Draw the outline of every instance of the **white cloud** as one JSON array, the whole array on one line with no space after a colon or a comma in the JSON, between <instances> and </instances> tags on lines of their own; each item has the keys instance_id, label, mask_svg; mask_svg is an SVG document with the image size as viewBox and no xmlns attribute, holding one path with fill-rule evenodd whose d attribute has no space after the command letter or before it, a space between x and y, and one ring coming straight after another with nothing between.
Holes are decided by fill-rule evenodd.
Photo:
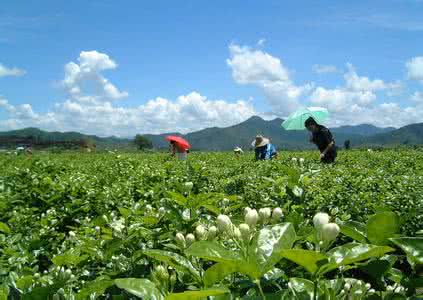
<instances>
[{"instance_id":1,"label":"white cloud","mask_svg":"<svg viewBox=\"0 0 423 300\"><path fill-rule=\"evenodd\" d=\"M338 71L337 67L333 65L323 65L315 64L314 66L313 64L312 70L313 72L318 74L333 73L337 73Z\"/></svg>"},{"instance_id":2,"label":"white cloud","mask_svg":"<svg viewBox=\"0 0 423 300\"><path fill-rule=\"evenodd\" d=\"M120 91L101 74L102 71L117 68L117 64L106 54L95 51L82 51L78 59L78 63L71 62L65 65L65 77L62 83L70 98L75 100L88 102L91 101L107 101L119 99L127 97L129 93Z\"/></svg>"},{"instance_id":3,"label":"white cloud","mask_svg":"<svg viewBox=\"0 0 423 300\"><path fill-rule=\"evenodd\" d=\"M415 102L423 104L423 92L414 92L411 97L411 100Z\"/></svg>"},{"instance_id":4,"label":"white cloud","mask_svg":"<svg viewBox=\"0 0 423 300\"><path fill-rule=\"evenodd\" d=\"M2 123L4 129L18 128L32 126L37 126L45 129L66 131L73 130L101 135L133 136L137 133L156 133L180 131L187 132L214 126L228 126L243 121L256 113L252 105L244 101L239 101L231 103L221 100L210 100L196 92L178 97L176 101L173 101L159 97L137 107L124 107L116 106L109 102L81 102L70 100L56 104L53 111L45 114L35 114L29 104L18 107L11 106L8 102L4 103L0 101L0 107L6 107L12 117Z\"/></svg>"},{"instance_id":5,"label":"white cloud","mask_svg":"<svg viewBox=\"0 0 423 300\"><path fill-rule=\"evenodd\" d=\"M255 110L250 102L240 100L235 102L208 99L197 92L193 92L179 97L174 101L159 97L148 101L144 104L134 107L125 107L115 104L115 100L126 96L127 92L122 92L102 75L101 71L117 68L117 64L105 54L95 51L81 52L77 63L71 62L65 65L65 74L62 83L69 99L55 104L52 110L46 113L37 113L33 111L31 105L25 104L16 106L9 103L6 99L0 98L0 109L5 110L8 115L8 119L1 121L0 126L2 130L34 126L45 129L67 131L72 130L101 135L133 136L138 133L157 133L173 131L187 132L213 126L228 126L242 121L256 114Z\"/></svg>"},{"instance_id":6,"label":"white cloud","mask_svg":"<svg viewBox=\"0 0 423 300\"><path fill-rule=\"evenodd\" d=\"M26 71L15 67L11 68L9 68L0 63L0 77L12 76L15 77L22 76L26 74Z\"/></svg>"},{"instance_id":7,"label":"white cloud","mask_svg":"<svg viewBox=\"0 0 423 300\"><path fill-rule=\"evenodd\" d=\"M267 53L260 50L255 50L248 47L234 44L229 46L230 54L230 58L226 60L228 65L232 70L232 75L235 81L240 84L251 84L260 87L264 92L267 100L274 112L280 115L286 115L299 106L299 98L306 93L312 88L312 84L301 86L295 85L290 78L289 70L281 63L280 59L272 56Z\"/></svg>"},{"instance_id":8,"label":"white cloud","mask_svg":"<svg viewBox=\"0 0 423 300\"><path fill-rule=\"evenodd\" d=\"M419 81L423 83L423 56L419 56L411 59L406 62L406 66L408 74L408 78L410 79Z\"/></svg>"},{"instance_id":9,"label":"white cloud","mask_svg":"<svg viewBox=\"0 0 423 300\"><path fill-rule=\"evenodd\" d=\"M346 87L351 90L356 91L368 91L389 90L396 89L401 87L401 84L399 82L393 83L385 83L383 80L379 79L370 80L368 77L362 76L358 76L353 65L347 62L347 67L348 71L344 74L344 78L346 82Z\"/></svg>"},{"instance_id":10,"label":"white cloud","mask_svg":"<svg viewBox=\"0 0 423 300\"><path fill-rule=\"evenodd\" d=\"M330 111L338 113L344 112L345 113L349 112L353 109L358 109L359 107L363 107L368 106L376 99L376 95L370 91L352 91L345 89L340 88L336 89L327 89L323 87L317 87L313 92L310 97L311 103L316 105L323 106L329 109Z\"/></svg>"},{"instance_id":11,"label":"white cloud","mask_svg":"<svg viewBox=\"0 0 423 300\"><path fill-rule=\"evenodd\" d=\"M264 45L266 41L267 40L263 38L261 39L257 42L257 46L261 47L264 46Z\"/></svg>"}]
</instances>

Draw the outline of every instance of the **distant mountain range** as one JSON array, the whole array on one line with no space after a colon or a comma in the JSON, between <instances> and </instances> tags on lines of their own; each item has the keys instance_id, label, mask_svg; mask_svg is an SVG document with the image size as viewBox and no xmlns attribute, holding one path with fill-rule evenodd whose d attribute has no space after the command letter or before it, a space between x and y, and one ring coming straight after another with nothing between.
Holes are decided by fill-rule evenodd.
<instances>
[{"instance_id":1,"label":"distant mountain range","mask_svg":"<svg viewBox=\"0 0 423 300\"><path fill-rule=\"evenodd\" d=\"M232 150L236 145L245 149L250 147L252 141L257 134L261 134L267 137L271 138L273 144L282 149L307 149L315 147L308 142L308 133L305 131L290 131L284 130L281 126L283 120L279 118L273 120L267 121L258 116L254 116L241 123L228 127L223 128L213 127L190 133L184 135L178 134L189 140L194 149L215 151L220 150ZM381 128L368 124L353 126L344 126L331 129L336 141L339 146L343 146L345 140L349 139L352 146L367 144L367 139L376 135L384 135L397 130L393 127ZM153 145L158 148L163 148L168 146L164 138L167 135L176 133L168 133L156 135L144 135L153 142ZM423 134L421 134L419 143L423 143ZM372 140L369 144L378 144ZM388 138L384 144L389 144Z\"/></svg>"},{"instance_id":2,"label":"distant mountain range","mask_svg":"<svg viewBox=\"0 0 423 300\"><path fill-rule=\"evenodd\" d=\"M167 148L166 135L173 134L182 136L189 140L194 150L204 150L213 151L232 150L236 145L248 150L255 135L260 134L269 137L276 146L281 149L309 149L315 147L308 142L308 133L304 131L286 131L281 126L283 120L278 118L268 121L258 116L254 116L241 123L223 128L216 127L208 128L186 134L172 133L156 134L144 134L152 142L155 149ZM423 123L418 123L405 126L398 129L391 127L381 128L368 124L364 124L353 126L344 126L333 128L331 130L338 145L342 147L345 140L351 140L351 147L366 146L419 145L423 145ZM125 148L132 147L132 140L127 138L109 137L104 138L93 135L86 135L76 132L47 132L33 127L19 130L0 132L0 147L5 147L4 141L10 138L24 138L31 137L36 140L61 142L68 141L89 140L95 143L98 148L102 149Z\"/></svg>"}]
</instances>

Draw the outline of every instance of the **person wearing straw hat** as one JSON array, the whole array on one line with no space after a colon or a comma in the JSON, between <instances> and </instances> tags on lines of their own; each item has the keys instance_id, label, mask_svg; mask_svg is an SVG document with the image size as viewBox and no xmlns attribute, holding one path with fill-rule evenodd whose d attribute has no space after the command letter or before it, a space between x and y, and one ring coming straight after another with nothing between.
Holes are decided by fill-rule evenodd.
<instances>
[{"instance_id":1,"label":"person wearing straw hat","mask_svg":"<svg viewBox=\"0 0 423 300\"><path fill-rule=\"evenodd\" d=\"M320 155L321 162L326 163L333 163L337 155L336 147L335 145L335 141L329 129L324 126L317 123L314 118L310 117L305 121L304 125L307 129L311 133L310 142L314 143L318 148L321 154Z\"/></svg>"},{"instance_id":2,"label":"person wearing straw hat","mask_svg":"<svg viewBox=\"0 0 423 300\"><path fill-rule=\"evenodd\" d=\"M235 147L233 151L234 151L235 155L238 157L244 152L241 147L237 146L239 147Z\"/></svg>"},{"instance_id":3,"label":"person wearing straw hat","mask_svg":"<svg viewBox=\"0 0 423 300\"><path fill-rule=\"evenodd\" d=\"M252 145L255 149L255 159L258 160L270 160L277 157L278 154L274 145L270 143L270 140L260 135L257 135L255 139L252 144Z\"/></svg>"}]
</instances>

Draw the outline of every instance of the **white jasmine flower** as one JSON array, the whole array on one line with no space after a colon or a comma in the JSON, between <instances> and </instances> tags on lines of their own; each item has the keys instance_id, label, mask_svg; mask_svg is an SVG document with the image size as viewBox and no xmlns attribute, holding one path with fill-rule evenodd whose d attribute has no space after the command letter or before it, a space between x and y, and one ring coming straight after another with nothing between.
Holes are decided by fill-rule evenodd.
<instances>
[{"instance_id":1,"label":"white jasmine flower","mask_svg":"<svg viewBox=\"0 0 423 300\"><path fill-rule=\"evenodd\" d=\"M245 223L249 225L250 227L250 228L255 226L257 222L259 217L257 211L255 209L251 209L246 213L245 218Z\"/></svg>"},{"instance_id":2,"label":"white jasmine flower","mask_svg":"<svg viewBox=\"0 0 423 300\"><path fill-rule=\"evenodd\" d=\"M187 247L189 247L194 241L195 243L195 237L194 235L190 233L191 234L187 234L185 238Z\"/></svg>"},{"instance_id":3,"label":"white jasmine flower","mask_svg":"<svg viewBox=\"0 0 423 300\"><path fill-rule=\"evenodd\" d=\"M340 231L340 230L339 226L335 223L329 223L322 226L322 236L323 240L327 241L331 241L335 240L338 235Z\"/></svg>"},{"instance_id":4,"label":"white jasmine flower","mask_svg":"<svg viewBox=\"0 0 423 300\"><path fill-rule=\"evenodd\" d=\"M231 220L230 219L227 215L222 215L222 214L218 216L217 221L217 226L219 230L219 231L223 232L227 231L231 228L232 224Z\"/></svg>"},{"instance_id":5,"label":"white jasmine flower","mask_svg":"<svg viewBox=\"0 0 423 300\"><path fill-rule=\"evenodd\" d=\"M239 225L239 230L241 234L241 237L245 240L249 240L250 236L250 228L248 224L247 224L244 223Z\"/></svg>"},{"instance_id":6,"label":"white jasmine flower","mask_svg":"<svg viewBox=\"0 0 423 300\"><path fill-rule=\"evenodd\" d=\"M267 207L268 208L261 208L258 213L260 218L262 221L266 221L270 218L271 214L271 209Z\"/></svg>"},{"instance_id":7,"label":"white jasmine flower","mask_svg":"<svg viewBox=\"0 0 423 300\"><path fill-rule=\"evenodd\" d=\"M217 233L218 230L217 230L216 226L211 226L208 231L207 237L209 240L213 240L216 237Z\"/></svg>"},{"instance_id":8,"label":"white jasmine flower","mask_svg":"<svg viewBox=\"0 0 423 300\"><path fill-rule=\"evenodd\" d=\"M272 218L273 220L278 221L283 215L282 209L280 207L276 207L275 209L274 207L272 214Z\"/></svg>"},{"instance_id":9,"label":"white jasmine flower","mask_svg":"<svg viewBox=\"0 0 423 300\"><path fill-rule=\"evenodd\" d=\"M315 228L317 229L321 229L322 226L329 223L329 219L330 219L328 214L324 213L317 213L313 218L313 223Z\"/></svg>"},{"instance_id":10,"label":"white jasmine flower","mask_svg":"<svg viewBox=\"0 0 423 300\"><path fill-rule=\"evenodd\" d=\"M195 230L196 235L199 240L203 239L207 234L207 231L204 226L200 225L198 225Z\"/></svg>"},{"instance_id":11,"label":"white jasmine flower","mask_svg":"<svg viewBox=\"0 0 423 300\"><path fill-rule=\"evenodd\" d=\"M182 247L185 247L185 243L186 243L184 235L181 233L177 233L175 237L175 239L178 245Z\"/></svg>"}]
</instances>

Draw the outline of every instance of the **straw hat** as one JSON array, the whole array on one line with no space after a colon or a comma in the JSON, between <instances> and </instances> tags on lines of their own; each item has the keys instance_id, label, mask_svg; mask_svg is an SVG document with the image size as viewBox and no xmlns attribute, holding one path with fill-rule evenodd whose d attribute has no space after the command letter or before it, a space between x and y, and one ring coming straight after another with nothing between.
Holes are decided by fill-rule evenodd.
<instances>
[{"instance_id":1,"label":"straw hat","mask_svg":"<svg viewBox=\"0 0 423 300\"><path fill-rule=\"evenodd\" d=\"M243 153L243 152L242 148L238 147L235 147L233 151L236 153Z\"/></svg>"},{"instance_id":2,"label":"straw hat","mask_svg":"<svg viewBox=\"0 0 423 300\"><path fill-rule=\"evenodd\" d=\"M266 145L270 143L270 141L269 139L264 137L260 135L257 135L255 139L252 143L252 146L256 148L265 146Z\"/></svg>"}]
</instances>

